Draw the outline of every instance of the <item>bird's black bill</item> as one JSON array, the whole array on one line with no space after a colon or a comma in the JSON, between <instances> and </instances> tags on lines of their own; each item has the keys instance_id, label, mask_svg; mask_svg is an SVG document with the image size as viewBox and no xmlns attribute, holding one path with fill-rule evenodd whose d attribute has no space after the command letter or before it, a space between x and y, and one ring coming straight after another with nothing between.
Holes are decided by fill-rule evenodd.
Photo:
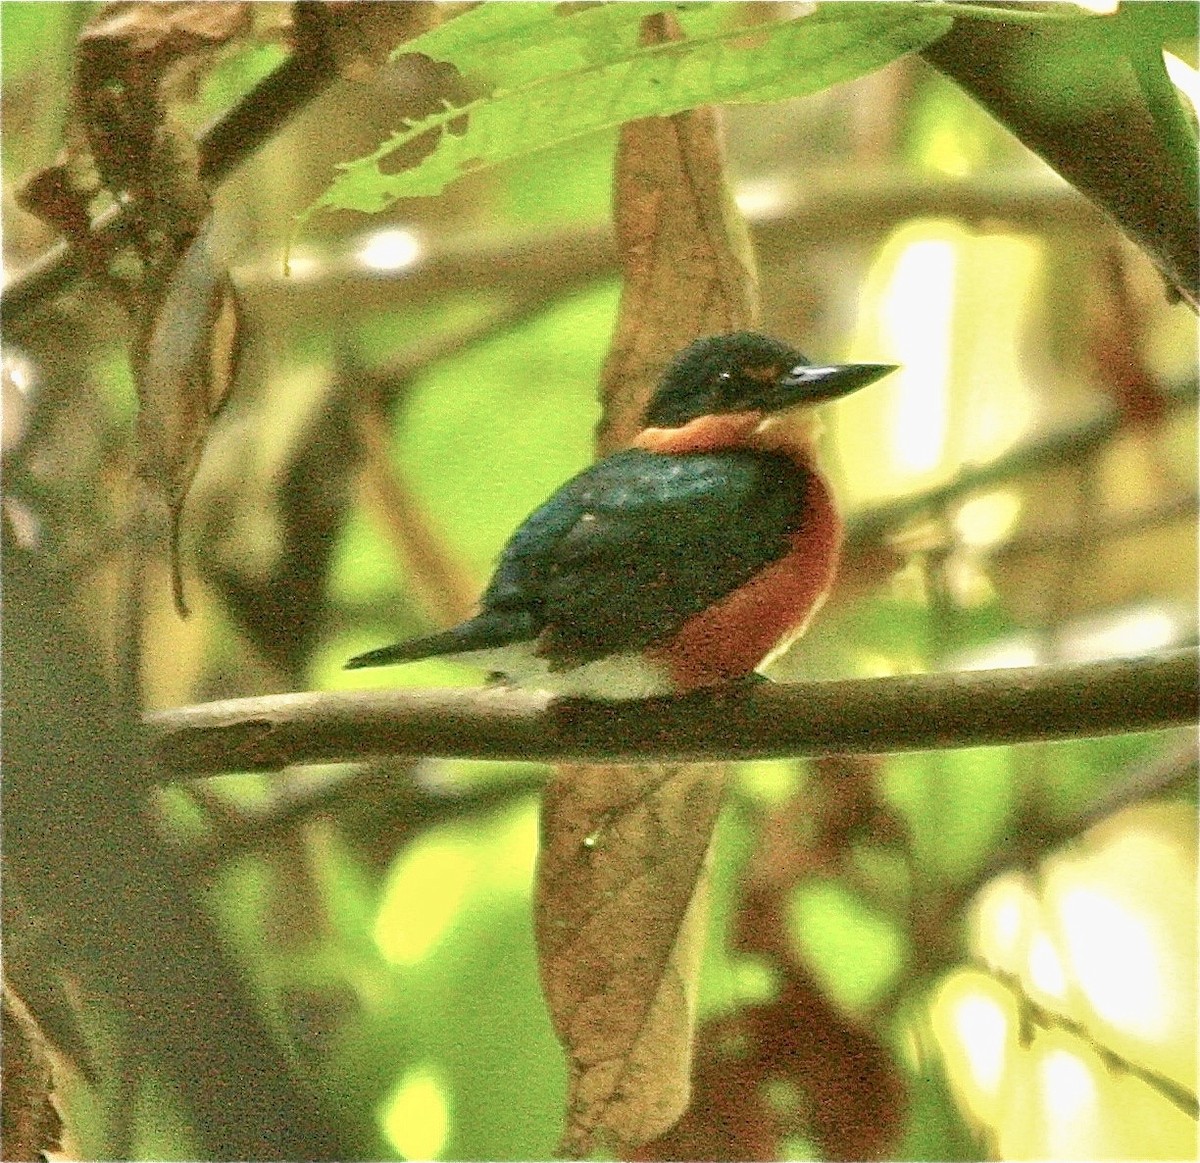
<instances>
[{"instance_id":1,"label":"bird's black bill","mask_svg":"<svg viewBox=\"0 0 1200 1163\"><path fill-rule=\"evenodd\" d=\"M869 364L845 364L847 365L816 366L798 365L780 378L761 403L765 410L774 411L798 404L817 404L841 398L884 377L897 369L897 365Z\"/></svg>"}]
</instances>

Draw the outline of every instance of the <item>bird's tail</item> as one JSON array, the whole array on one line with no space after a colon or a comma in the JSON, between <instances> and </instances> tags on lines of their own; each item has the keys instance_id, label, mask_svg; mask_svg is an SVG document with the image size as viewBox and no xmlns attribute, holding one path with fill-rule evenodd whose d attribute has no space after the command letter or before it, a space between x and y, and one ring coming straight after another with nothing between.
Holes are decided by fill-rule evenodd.
<instances>
[{"instance_id":1,"label":"bird's tail","mask_svg":"<svg viewBox=\"0 0 1200 1163\"><path fill-rule=\"evenodd\" d=\"M536 634L530 613L523 612L493 612L483 613L450 629L366 652L350 659L344 669L357 669L415 661L431 657L466 653L497 648L533 638Z\"/></svg>"}]
</instances>

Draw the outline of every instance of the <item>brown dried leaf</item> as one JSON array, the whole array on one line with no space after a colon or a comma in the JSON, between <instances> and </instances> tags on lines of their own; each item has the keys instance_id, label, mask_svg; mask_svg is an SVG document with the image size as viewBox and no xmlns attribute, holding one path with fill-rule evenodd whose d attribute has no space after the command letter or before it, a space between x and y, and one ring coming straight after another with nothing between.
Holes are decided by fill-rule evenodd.
<instances>
[{"instance_id":1,"label":"brown dried leaf","mask_svg":"<svg viewBox=\"0 0 1200 1163\"><path fill-rule=\"evenodd\" d=\"M725 176L722 135L716 110L701 108L681 114L626 123L621 130L616 161L614 226L624 281L617 325L601 383L605 411L598 439L604 453L627 443L637 429L642 410L669 359L698 336L755 326L759 311L756 268L748 229L735 204ZM671 38L665 16L648 19L645 39L659 41Z\"/></svg>"},{"instance_id":2,"label":"brown dried leaf","mask_svg":"<svg viewBox=\"0 0 1200 1163\"><path fill-rule=\"evenodd\" d=\"M23 179L16 193L18 204L53 228L74 244L85 247L89 244L91 220L89 206L99 187L95 174L88 166L80 164L64 151L56 162L33 172Z\"/></svg>"},{"instance_id":3,"label":"brown dried leaf","mask_svg":"<svg viewBox=\"0 0 1200 1163\"><path fill-rule=\"evenodd\" d=\"M545 795L542 852L536 886L536 924L543 983L552 1017L570 1060L570 1087L563 1150L580 1156L610 1141L628 1150L662 1133L679 1118L688 1104L696 984L703 933L707 856L726 774L721 766L609 766L561 768ZM757 290L748 234L724 180L722 147L715 113L705 109L623 125L616 163L616 231L624 284L615 336L603 377L605 416L597 441L602 454L629 440L663 367L678 350L701 335L752 325L757 316ZM666 17L650 17L643 28L646 41L664 41L676 34Z\"/></svg>"},{"instance_id":4,"label":"brown dried leaf","mask_svg":"<svg viewBox=\"0 0 1200 1163\"><path fill-rule=\"evenodd\" d=\"M766 958L781 982L776 997L706 1024L698 1039L694 1100L683 1119L663 1136L645 1146L635 1157L644 1160L700 1159L721 1160L770 1159L781 1155L784 1136L802 1133L816 1142L823 1158L839 1161L890 1158L903 1130L908 1105L905 1079L877 1033L832 1004L806 969L792 956L784 914L787 897L775 886L762 882L747 888L738 919L738 948ZM771 1102L772 1091L795 1096L788 1103Z\"/></svg>"},{"instance_id":5,"label":"brown dried leaf","mask_svg":"<svg viewBox=\"0 0 1200 1163\"><path fill-rule=\"evenodd\" d=\"M212 252L209 224L197 234L172 272L139 359L137 380L140 402L137 425L138 476L167 506L171 517L174 594L179 613L186 615L179 561L179 525L184 503L197 469L212 420L224 404L236 374L240 333L240 312L236 292L226 270Z\"/></svg>"},{"instance_id":6,"label":"brown dried leaf","mask_svg":"<svg viewBox=\"0 0 1200 1163\"><path fill-rule=\"evenodd\" d=\"M163 3L132 0L105 4L80 35L80 44L106 41L135 57L151 61L160 67L168 61L206 49L217 47L249 31L251 24L250 4L243 2L224 2L220 0L199 0L195 2Z\"/></svg>"},{"instance_id":7,"label":"brown dried leaf","mask_svg":"<svg viewBox=\"0 0 1200 1163\"><path fill-rule=\"evenodd\" d=\"M166 103L169 75L176 83L206 55L235 37L249 33L252 22L248 3L121 3L105 5L82 32L77 45L74 109L105 186L115 195L131 194L142 208L139 243L144 256L151 255L157 267L170 266L179 250L168 246L165 256L147 245L157 230L177 239L189 239L207 208L207 194L200 182L197 153L191 137L168 118Z\"/></svg>"},{"instance_id":8,"label":"brown dried leaf","mask_svg":"<svg viewBox=\"0 0 1200 1163\"><path fill-rule=\"evenodd\" d=\"M631 1147L659 1135L678 1119L688 1102L696 984L704 930L708 858L725 782L725 768L712 765L579 766L562 767L546 789L543 811L543 842L537 874L535 920L543 986L557 1031L567 1049L570 1065L569 1111L561 1149L569 1156L582 1156L606 1144Z\"/></svg>"}]
</instances>

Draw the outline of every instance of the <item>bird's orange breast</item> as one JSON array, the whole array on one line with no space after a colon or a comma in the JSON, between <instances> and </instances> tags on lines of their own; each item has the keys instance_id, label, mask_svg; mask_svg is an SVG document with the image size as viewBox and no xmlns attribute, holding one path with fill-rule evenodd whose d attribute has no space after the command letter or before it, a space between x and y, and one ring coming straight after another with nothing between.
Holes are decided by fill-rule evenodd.
<instances>
[{"instance_id":1,"label":"bird's orange breast","mask_svg":"<svg viewBox=\"0 0 1200 1163\"><path fill-rule=\"evenodd\" d=\"M842 539L842 524L824 478L814 471L804 504L803 528L790 536L791 550L718 603L690 619L669 641L646 652L650 659L664 664L680 693L725 682L750 674L776 647L800 634L827 594L836 574Z\"/></svg>"}]
</instances>

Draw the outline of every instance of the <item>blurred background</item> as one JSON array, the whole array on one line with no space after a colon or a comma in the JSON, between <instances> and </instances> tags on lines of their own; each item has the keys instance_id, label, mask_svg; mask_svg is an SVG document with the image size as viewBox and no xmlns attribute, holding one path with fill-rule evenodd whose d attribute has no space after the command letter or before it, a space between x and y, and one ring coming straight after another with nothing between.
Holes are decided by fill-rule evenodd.
<instances>
[{"instance_id":1,"label":"blurred background","mask_svg":"<svg viewBox=\"0 0 1200 1163\"><path fill-rule=\"evenodd\" d=\"M1156 269L1076 192L921 59L909 59L803 100L725 111L730 174L757 248L766 331L796 343L814 360L896 362L902 371L826 412L825 460L849 521L841 581L812 631L773 671L776 679L854 677L1114 658L1196 644L1196 316L1168 298ZM294 217L325 190L336 164L371 150L435 88L434 66L410 57L336 81L217 189L214 227L244 309L240 375L210 438L184 514L183 553L191 619L174 613L166 561L156 563L147 612L144 685L151 708L290 690L472 684L481 676L442 662L346 674L351 654L456 620L469 611L508 532L549 491L591 460L598 385L619 295L610 225L614 131L459 180L438 198L410 199L377 216L329 211L306 223L282 269ZM821 1129L820 1108L892 1106L887 1150L896 1158L1190 1158L1195 1152L1195 838L1194 737L1185 731L1045 745L740 766L718 833L712 930L702 978L701 1017L715 1021L780 996L781 975L800 975L812 1039L849 1038L867 1071L849 1081L819 1054L800 1075L786 1062L725 1061L725 1079L770 1091L783 1158L853 1157L854 1138ZM566 1074L539 993L529 910L541 768L531 765L423 760L222 777L161 792L154 816L254 982L256 996L349 1120L369 1128L381 1156L418 1158L548 1158L559 1133ZM121 543L135 406L124 316L104 294L80 286L4 343L5 447L37 489L21 519L57 530L56 561L75 597L72 613L103 656L122 583ZM56 239L13 201L16 182L59 150L69 102L73 45L91 4L3 4L4 273L8 281ZM179 114L199 130L287 57L288 5L257 4L253 36L223 50L180 91ZM781 884L787 968L732 948L754 882ZM96 1090L68 1071L63 1105L81 1157L101 1157L112 1133ZM134 1157L188 1158L187 1125L144 1094L134 1123ZM1142 782L1174 791L1120 810L1093 811L1098 795ZM1188 103L1200 92L1193 43L1169 58L1170 74Z\"/></svg>"}]
</instances>

